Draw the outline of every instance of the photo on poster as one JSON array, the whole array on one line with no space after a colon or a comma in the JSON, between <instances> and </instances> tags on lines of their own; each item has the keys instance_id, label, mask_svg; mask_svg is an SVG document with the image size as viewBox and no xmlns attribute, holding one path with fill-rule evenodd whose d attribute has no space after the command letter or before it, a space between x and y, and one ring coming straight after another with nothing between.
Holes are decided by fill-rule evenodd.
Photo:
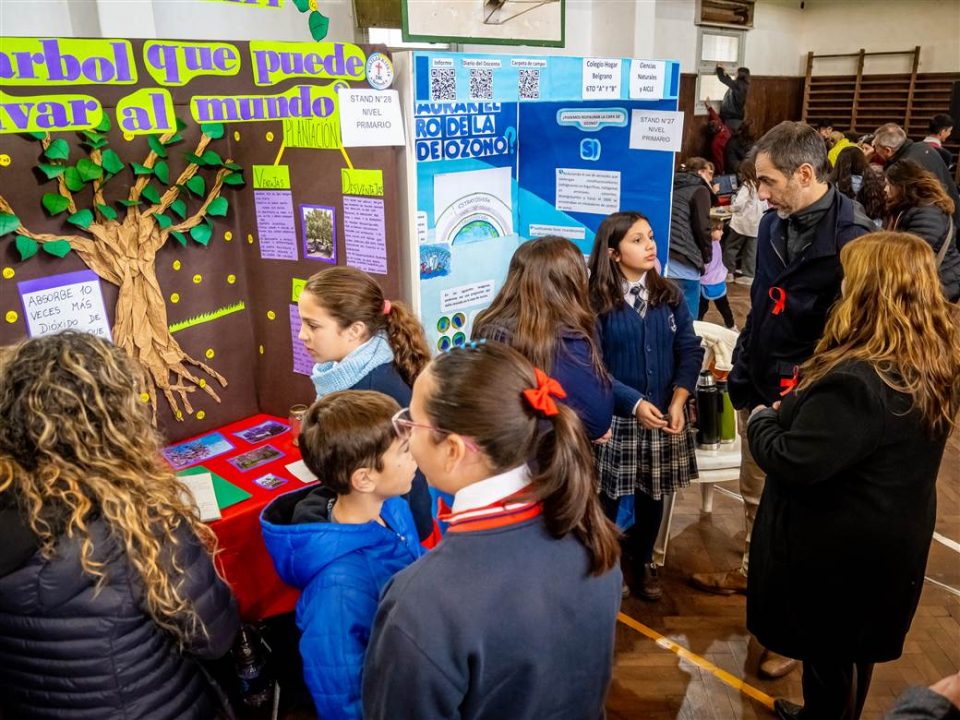
<instances>
[{"instance_id":1,"label":"photo on poster","mask_svg":"<svg viewBox=\"0 0 960 720\"><path fill-rule=\"evenodd\" d=\"M255 484L268 490L273 490L287 483L288 480L271 473L269 473L257 478L253 481Z\"/></svg>"},{"instance_id":2,"label":"photo on poster","mask_svg":"<svg viewBox=\"0 0 960 720\"><path fill-rule=\"evenodd\" d=\"M327 206L300 204L303 233L303 245L304 259L317 260L333 264L337 264L336 249L336 239L335 208Z\"/></svg>"},{"instance_id":3,"label":"photo on poster","mask_svg":"<svg viewBox=\"0 0 960 720\"><path fill-rule=\"evenodd\" d=\"M276 420L267 420L251 427L232 433L235 436L250 444L257 444L289 430L289 426Z\"/></svg>"},{"instance_id":4,"label":"photo on poster","mask_svg":"<svg viewBox=\"0 0 960 720\"><path fill-rule=\"evenodd\" d=\"M197 464L232 450L234 446L220 433L213 433L192 440L165 448L162 453L173 469L177 470Z\"/></svg>"},{"instance_id":5,"label":"photo on poster","mask_svg":"<svg viewBox=\"0 0 960 720\"><path fill-rule=\"evenodd\" d=\"M437 214L435 241L456 244L479 242L512 234L514 230L512 207L512 175L509 166L462 172L438 174L434 176L434 206Z\"/></svg>"},{"instance_id":6,"label":"photo on poster","mask_svg":"<svg viewBox=\"0 0 960 720\"><path fill-rule=\"evenodd\" d=\"M283 456L283 453L271 445L265 445L232 458L228 458L228 462L242 472L248 471L254 468L271 462Z\"/></svg>"},{"instance_id":7,"label":"photo on poster","mask_svg":"<svg viewBox=\"0 0 960 720\"><path fill-rule=\"evenodd\" d=\"M449 246L444 244L419 245L420 265L420 275L421 279L427 279L446 276L449 275L451 267L451 255Z\"/></svg>"}]
</instances>

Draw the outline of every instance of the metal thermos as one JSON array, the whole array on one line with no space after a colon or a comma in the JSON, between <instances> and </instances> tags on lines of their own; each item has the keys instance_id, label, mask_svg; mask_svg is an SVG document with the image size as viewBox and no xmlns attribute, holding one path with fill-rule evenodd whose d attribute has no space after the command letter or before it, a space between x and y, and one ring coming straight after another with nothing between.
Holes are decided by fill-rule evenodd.
<instances>
[{"instance_id":1,"label":"metal thermos","mask_svg":"<svg viewBox=\"0 0 960 720\"><path fill-rule=\"evenodd\" d=\"M698 428L696 439L698 447L703 449L714 450L719 448L720 440L720 414L721 409L720 396L715 380L709 370L705 370L700 374L697 385L697 404Z\"/></svg>"},{"instance_id":2,"label":"metal thermos","mask_svg":"<svg viewBox=\"0 0 960 720\"><path fill-rule=\"evenodd\" d=\"M718 392L720 397L720 444L726 444L733 443L736 438L736 433L735 412L730 398L726 381L721 381L717 383Z\"/></svg>"}]
</instances>

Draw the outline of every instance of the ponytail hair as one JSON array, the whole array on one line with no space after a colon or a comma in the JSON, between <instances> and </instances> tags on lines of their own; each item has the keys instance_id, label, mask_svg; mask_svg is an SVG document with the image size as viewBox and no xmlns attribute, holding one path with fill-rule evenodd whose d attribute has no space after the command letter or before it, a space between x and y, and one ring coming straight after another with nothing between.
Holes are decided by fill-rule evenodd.
<instances>
[{"instance_id":1,"label":"ponytail hair","mask_svg":"<svg viewBox=\"0 0 960 720\"><path fill-rule=\"evenodd\" d=\"M535 409L523 392L539 387L534 366L515 350L499 342L480 342L442 354L430 364L430 376L436 385L425 405L426 414L434 426L471 438L486 456L497 474L528 463L533 474L530 496L543 503L545 525L552 537L561 538L571 533L585 546L590 558L590 573L602 575L618 562L620 550L618 530L603 514L596 491L597 483L592 449L579 418L574 411L560 403L546 411Z\"/></svg>"},{"instance_id":2,"label":"ponytail hair","mask_svg":"<svg viewBox=\"0 0 960 720\"><path fill-rule=\"evenodd\" d=\"M411 386L431 357L422 327L409 308L403 303L386 299L380 285L368 274L358 269L346 266L335 266L321 271L311 276L302 291L308 293L335 319L341 330L358 321L364 323L371 337L381 332L385 333L394 355L394 361L404 381Z\"/></svg>"}]
</instances>

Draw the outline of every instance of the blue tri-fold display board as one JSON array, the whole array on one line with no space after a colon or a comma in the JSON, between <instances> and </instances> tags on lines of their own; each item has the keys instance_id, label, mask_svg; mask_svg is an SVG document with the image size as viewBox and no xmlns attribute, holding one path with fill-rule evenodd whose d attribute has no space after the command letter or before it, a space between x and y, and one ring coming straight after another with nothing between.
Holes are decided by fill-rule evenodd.
<instances>
[{"instance_id":1,"label":"blue tri-fold display board","mask_svg":"<svg viewBox=\"0 0 960 720\"><path fill-rule=\"evenodd\" d=\"M677 62L634 59L434 53L412 54L412 131L416 164L416 213L419 266L419 301L422 319L434 348L440 350L468 341L473 317L488 304L501 285L512 254L522 241L549 234L568 237L588 256L599 224L610 212L636 209L651 218L661 264L666 264L674 158L682 131L682 116L676 112L680 70Z\"/></svg>"}]
</instances>

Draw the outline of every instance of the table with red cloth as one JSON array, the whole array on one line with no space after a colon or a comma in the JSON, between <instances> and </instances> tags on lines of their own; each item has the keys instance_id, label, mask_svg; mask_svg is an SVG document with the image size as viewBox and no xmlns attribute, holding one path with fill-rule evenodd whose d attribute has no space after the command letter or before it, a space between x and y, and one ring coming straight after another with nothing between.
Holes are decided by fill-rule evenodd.
<instances>
[{"instance_id":1,"label":"table with red cloth","mask_svg":"<svg viewBox=\"0 0 960 720\"><path fill-rule=\"evenodd\" d=\"M209 524L219 540L218 567L236 595L241 619L253 621L292 611L299 596L299 591L283 583L277 575L263 540L259 520L261 512L269 502L281 494L306 486L284 467L300 460L301 456L289 430L252 445L233 433L273 420L288 426L287 420L265 414L258 414L211 431L220 433L235 447L228 452L198 463L253 496L222 510L220 519ZM282 457L242 472L227 460L267 444L283 453ZM264 489L252 481L268 473L287 479L287 483L273 490Z\"/></svg>"}]
</instances>

